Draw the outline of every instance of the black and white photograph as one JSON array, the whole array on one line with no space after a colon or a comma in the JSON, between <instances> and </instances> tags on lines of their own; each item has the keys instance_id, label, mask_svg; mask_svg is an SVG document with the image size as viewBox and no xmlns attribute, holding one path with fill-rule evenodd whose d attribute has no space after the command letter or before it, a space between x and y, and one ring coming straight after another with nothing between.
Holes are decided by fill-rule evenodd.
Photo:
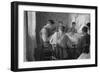
<instances>
[{"instance_id":1,"label":"black and white photograph","mask_svg":"<svg viewBox=\"0 0 100 73\"><path fill-rule=\"evenodd\" d=\"M25 61L40 61L57 60L65 60L82 59L89 59L91 58L90 53L91 48L90 47L90 37L91 39L90 30L91 29L90 26L91 26L90 17L91 17L90 14L76 13L63 13L51 12L47 12L29 11L25 11L24 14L24 39L25 45L24 43L25 50L24 48L25 53L24 57Z\"/></svg>"},{"instance_id":2,"label":"black and white photograph","mask_svg":"<svg viewBox=\"0 0 100 73\"><path fill-rule=\"evenodd\" d=\"M12 2L12 7L11 11L12 15L11 20L12 21L11 26L11 34L12 38L11 39L12 43L11 47L11 70L14 71L24 71L37 70L56 69L69 68L92 67L97 66L97 7L95 6L88 6L72 5L56 4L40 3L20 2Z\"/></svg>"}]
</instances>

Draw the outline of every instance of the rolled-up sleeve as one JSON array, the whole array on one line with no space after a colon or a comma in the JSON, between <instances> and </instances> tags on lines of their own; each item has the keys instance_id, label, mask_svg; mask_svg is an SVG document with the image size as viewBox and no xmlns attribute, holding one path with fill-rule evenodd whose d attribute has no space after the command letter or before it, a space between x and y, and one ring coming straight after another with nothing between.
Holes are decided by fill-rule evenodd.
<instances>
[{"instance_id":1,"label":"rolled-up sleeve","mask_svg":"<svg viewBox=\"0 0 100 73\"><path fill-rule=\"evenodd\" d=\"M47 33L46 29L42 29L41 31L42 35L41 33L41 37L43 41L43 42L47 42L48 40Z\"/></svg>"}]
</instances>

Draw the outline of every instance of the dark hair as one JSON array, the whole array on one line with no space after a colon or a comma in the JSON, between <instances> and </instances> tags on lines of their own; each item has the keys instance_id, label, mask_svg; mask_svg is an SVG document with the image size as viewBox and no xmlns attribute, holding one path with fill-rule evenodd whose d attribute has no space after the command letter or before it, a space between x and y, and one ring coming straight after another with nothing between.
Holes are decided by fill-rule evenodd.
<instances>
[{"instance_id":1,"label":"dark hair","mask_svg":"<svg viewBox=\"0 0 100 73\"><path fill-rule=\"evenodd\" d=\"M85 24L87 25L90 30L90 23Z\"/></svg>"},{"instance_id":2,"label":"dark hair","mask_svg":"<svg viewBox=\"0 0 100 73\"><path fill-rule=\"evenodd\" d=\"M56 23L54 21L54 20L47 20L52 24Z\"/></svg>"},{"instance_id":3,"label":"dark hair","mask_svg":"<svg viewBox=\"0 0 100 73\"><path fill-rule=\"evenodd\" d=\"M72 22L72 26L74 24L76 24L76 22Z\"/></svg>"},{"instance_id":4,"label":"dark hair","mask_svg":"<svg viewBox=\"0 0 100 73\"><path fill-rule=\"evenodd\" d=\"M64 33L65 30L65 26L58 26L62 28L61 29Z\"/></svg>"},{"instance_id":5,"label":"dark hair","mask_svg":"<svg viewBox=\"0 0 100 73\"><path fill-rule=\"evenodd\" d=\"M84 48L83 48L82 52L85 53L89 53L90 52L89 45L87 46Z\"/></svg>"},{"instance_id":6,"label":"dark hair","mask_svg":"<svg viewBox=\"0 0 100 73\"><path fill-rule=\"evenodd\" d=\"M61 21L59 21L57 22L63 24L63 22Z\"/></svg>"},{"instance_id":7,"label":"dark hair","mask_svg":"<svg viewBox=\"0 0 100 73\"><path fill-rule=\"evenodd\" d=\"M85 25L82 29L83 32L87 33L88 31L88 29Z\"/></svg>"}]
</instances>

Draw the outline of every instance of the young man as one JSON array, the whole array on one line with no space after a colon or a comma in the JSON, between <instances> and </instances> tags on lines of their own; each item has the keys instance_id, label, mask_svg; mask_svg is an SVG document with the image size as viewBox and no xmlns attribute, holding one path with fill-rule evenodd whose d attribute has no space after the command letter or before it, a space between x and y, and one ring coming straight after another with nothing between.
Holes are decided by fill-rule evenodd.
<instances>
[{"instance_id":1,"label":"young man","mask_svg":"<svg viewBox=\"0 0 100 73\"><path fill-rule=\"evenodd\" d=\"M72 27L67 31L70 32L77 33L76 27L75 29L76 23L74 22L72 22Z\"/></svg>"},{"instance_id":2,"label":"young man","mask_svg":"<svg viewBox=\"0 0 100 73\"><path fill-rule=\"evenodd\" d=\"M57 44L59 39L61 39L62 36L65 35L65 27L63 26L63 22L59 21L58 23L58 27L57 25L56 30L52 36L51 35L50 42L52 44Z\"/></svg>"},{"instance_id":3,"label":"young man","mask_svg":"<svg viewBox=\"0 0 100 73\"><path fill-rule=\"evenodd\" d=\"M65 35L65 27L62 25L61 25L58 27L58 31L54 33L54 34L51 39L52 47L53 45L54 57L57 59L65 59L69 56L68 55L66 48L66 43L65 45L66 40L63 40Z\"/></svg>"},{"instance_id":4,"label":"young man","mask_svg":"<svg viewBox=\"0 0 100 73\"><path fill-rule=\"evenodd\" d=\"M55 28L55 22L52 20L48 20L47 24L43 26L43 27L40 32L40 38L41 38L44 45L45 46L46 46L50 39L50 37L53 33L53 31Z\"/></svg>"}]
</instances>

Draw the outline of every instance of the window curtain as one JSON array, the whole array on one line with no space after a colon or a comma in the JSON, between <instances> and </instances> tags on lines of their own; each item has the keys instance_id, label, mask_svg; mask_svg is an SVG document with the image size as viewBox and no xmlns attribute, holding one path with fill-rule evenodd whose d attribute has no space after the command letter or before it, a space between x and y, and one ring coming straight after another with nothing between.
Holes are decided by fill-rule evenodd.
<instances>
[{"instance_id":1,"label":"window curtain","mask_svg":"<svg viewBox=\"0 0 100 73\"><path fill-rule=\"evenodd\" d=\"M25 26L24 33L25 31L24 36L26 39L24 39L25 43L24 47L25 45L25 61L34 61L35 60L34 55L34 51L37 46L36 39L36 31L35 33L36 28L35 30L36 24L36 16L35 12L27 11L24 13L24 17L25 21L24 20L25 24Z\"/></svg>"}]
</instances>

